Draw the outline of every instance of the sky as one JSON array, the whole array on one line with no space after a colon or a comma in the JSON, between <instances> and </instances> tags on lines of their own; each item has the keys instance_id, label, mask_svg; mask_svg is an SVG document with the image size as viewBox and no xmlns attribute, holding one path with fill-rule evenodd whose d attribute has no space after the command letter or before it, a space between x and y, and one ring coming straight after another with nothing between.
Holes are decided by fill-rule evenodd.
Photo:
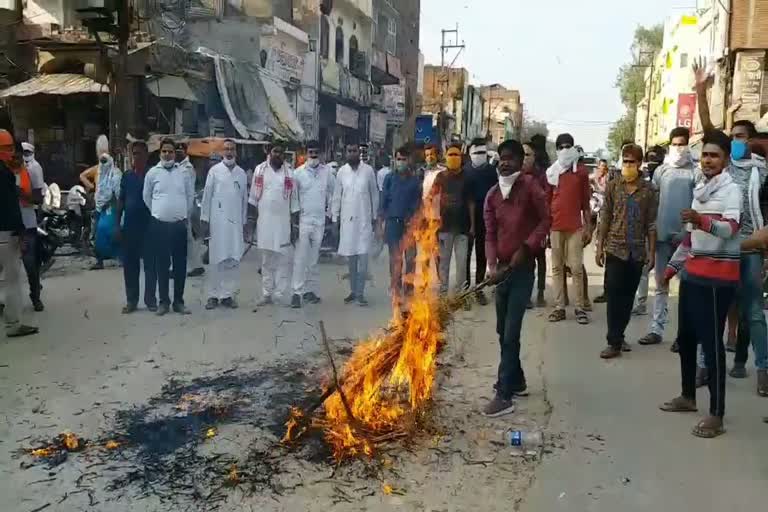
<instances>
[{"instance_id":1,"label":"sky","mask_svg":"<svg viewBox=\"0 0 768 512\"><path fill-rule=\"evenodd\" d=\"M590 152L604 147L610 124L621 116L623 109L615 83L619 67L631 59L630 48L635 28L639 25L651 25L662 22L668 15L695 7L696 0L515 0L421 0L421 22L420 45L426 64L440 64L441 29L455 29L458 22L459 40L467 46L453 65L468 68L471 84L499 84L519 90L528 116L548 123L551 138L564 131L572 133L578 143ZM456 56L456 50L449 50L447 56L448 63Z\"/></svg>"}]
</instances>

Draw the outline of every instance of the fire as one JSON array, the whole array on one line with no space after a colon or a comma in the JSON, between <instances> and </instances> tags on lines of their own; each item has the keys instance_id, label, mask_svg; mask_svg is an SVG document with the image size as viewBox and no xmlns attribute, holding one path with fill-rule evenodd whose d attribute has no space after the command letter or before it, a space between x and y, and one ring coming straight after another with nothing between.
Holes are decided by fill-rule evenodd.
<instances>
[{"instance_id":1,"label":"fire","mask_svg":"<svg viewBox=\"0 0 768 512\"><path fill-rule=\"evenodd\" d=\"M389 484L385 484L382 486L382 490L386 495L390 495L392 494L394 490L392 486Z\"/></svg>"},{"instance_id":2,"label":"fire","mask_svg":"<svg viewBox=\"0 0 768 512\"><path fill-rule=\"evenodd\" d=\"M230 485L235 485L239 483L240 479L237 469L237 465L233 464L228 474L227 480Z\"/></svg>"},{"instance_id":3,"label":"fire","mask_svg":"<svg viewBox=\"0 0 768 512\"><path fill-rule=\"evenodd\" d=\"M217 435L217 431L214 427L207 429L206 434L206 438L210 439L211 438L215 437Z\"/></svg>"},{"instance_id":4,"label":"fire","mask_svg":"<svg viewBox=\"0 0 768 512\"><path fill-rule=\"evenodd\" d=\"M80 442L76 435L68 432L62 434L62 441L65 448L69 451L77 451L80 447Z\"/></svg>"},{"instance_id":5,"label":"fire","mask_svg":"<svg viewBox=\"0 0 768 512\"><path fill-rule=\"evenodd\" d=\"M40 458L46 458L52 456L57 450L51 447L47 447L45 448L34 449L30 451L32 456Z\"/></svg>"},{"instance_id":6,"label":"fire","mask_svg":"<svg viewBox=\"0 0 768 512\"><path fill-rule=\"evenodd\" d=\"M337 460L363 455L372 456L377 443L412 433L432 396L438 353L444 341L443 332L450 315L449 306L437 296L437 274L432 270L438 250L438 237L439 219L433 219L422 210L411 223L403 243L408 247L417 247L416 273L405 278L414 285L413 295L407 298L407 313L400 312L401 298L395 298L394 314L388 330L384 334L365 340L358 345L339 373L338 378L342 392L336 391L335 382L331 380L325 383L326 393L332 392L324 404L324 415L313 420L312 425L323 429L326 442L330 445ZM307 421L305 411L294 408L286 425L287 431L283 441L290 442L302 435L306 429Z\"/></svg>"},{"instance_id":7,"label":"fire","mask_svg":"<svg viewBox=\"0 0 768 512\"><path fill-rule=\"evenodd\" d=\"M114 440L110 440L105 443L105 448L109 450L114 450L119 448L120 444L120 443Z\"/></svg>"}]
</instances>

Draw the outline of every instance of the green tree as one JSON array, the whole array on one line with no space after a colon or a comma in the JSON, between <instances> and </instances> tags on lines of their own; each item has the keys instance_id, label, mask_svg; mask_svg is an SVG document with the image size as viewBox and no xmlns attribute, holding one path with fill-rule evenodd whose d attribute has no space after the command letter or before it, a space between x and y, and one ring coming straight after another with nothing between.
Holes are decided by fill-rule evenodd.
<instances>
[{"instance_id":1,"label":"green tree","mask_svg":"<svg viewBox=\"0 0 768 512\"><path fill-rule=\"evenodd\" d=\"M625 113L614 124L609 131L607 146L613 157L617 156L623 142L634 139L637 105L644 97L646 92L645 74L648 66L652 63L663 44L663 25L659 24L649 27L638 26L635 32L633 42L630 49L635 61L622 65L619 69L615 85L619 92L622 103L625 108Z\"/></svg>"}]
</instances>

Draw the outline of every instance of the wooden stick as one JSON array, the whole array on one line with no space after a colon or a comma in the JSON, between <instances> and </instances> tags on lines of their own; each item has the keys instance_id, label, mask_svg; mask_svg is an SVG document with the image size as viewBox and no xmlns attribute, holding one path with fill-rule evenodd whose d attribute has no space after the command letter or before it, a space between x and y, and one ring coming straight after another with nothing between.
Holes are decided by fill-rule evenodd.
<instances>
[{"instance_id":1,"label":"wooden stick","mask_svg":"<svg viewBox=\"0 0 768 512\"><path fill-rule=\"evenodd\" d=\"M351 423L355 424L357 423L347 399L339 382L337 370L332 354L323 321L320 321L319 324L321 335L332 369L334 380L334 385L336 389L339 392L341 400L349 419Z\"/></svg>"}]
</instances>

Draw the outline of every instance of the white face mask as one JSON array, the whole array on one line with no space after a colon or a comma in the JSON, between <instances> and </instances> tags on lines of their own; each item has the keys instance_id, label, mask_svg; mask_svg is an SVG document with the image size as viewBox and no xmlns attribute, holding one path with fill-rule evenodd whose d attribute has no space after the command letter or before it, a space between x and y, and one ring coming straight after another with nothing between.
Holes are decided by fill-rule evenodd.
<instances>
[{"instance_id":1,"label":"white face mask","mask_svg":"<svg viewBox=\"0 0 768 512\"><path fill-rule=\"evenodd\" d=\"M24 162L27 163L34 161L34 154L30 155L24 155L23 158Z\"/></svg>"},{"instance_id":2,"label":"white face mask","mask_svg":"<svg viewBox=\"0 0 768 512\"><path fill-rule=\"evenodd\" d=\"M308 158L307 161L307 165L312 168L315 168L319 166L320 162L319 158Z\"/></svg>"},{"instance_id":3,"label":"white face mask","mask_svg":"<svg viewBox=\"0 0 768 512\"><path fill-rule=\"evenodd\" d=\"M510 175L505 176L501 175L498 176L499 187L505 200L507 199L512 188L521 173L522 172L518 171Z\"/></svg>"},{"instance_id":4,"label":"white face mask","mask_svg":"<svg viewBox=\"0 0 768 512\"><path fill-rule=\"evenodd\" d=\"M485 146L477 146L470 149L470 159L472 164L474 168L480 167L488 163L488 159L487 150Z\"/></svg>"},{"instance_id":5,"label":"white face mask","mask_svg":"<svg viewBox=\"0 0 768 512\"><path fill-rule=\"evenodd\" d=\"M175 160L171 159L172 160L161 160L161 163L164 168L168 169L172 168L176 164Z\"/></svg>"},{"instance_id":6,"label":"white face mask","mask_svg":"<svg viewBox=\"0 0 768 512\"><path fill-rule=\"evenodd\" d=\"M233 157L225 157L224 159L223 157L223 162L227 167L231 168L235 166L235 158Z\"/></svg>"},{"instance_id":7,"label":"white face mask","mask_svg":"<svg viewBox=\"0 0 768 512\"><path fill-rule=\"evenodd\" d=\"M667 163L675 167L681 167L687 164L690 160L690 148L687 146L670 146L668 155L666 159Z\"/></svg>"},{"instance_id":8,"label":"white face mask","mask_svg":"<svg viewBox=\"0 0 768 512\"><path fill-rule=\"evenodd\" d=\"M580 153L578 149L574 147L558 150L558 161L562 167L570 167L580 158Z\"/></svg>"}]
</instances>

